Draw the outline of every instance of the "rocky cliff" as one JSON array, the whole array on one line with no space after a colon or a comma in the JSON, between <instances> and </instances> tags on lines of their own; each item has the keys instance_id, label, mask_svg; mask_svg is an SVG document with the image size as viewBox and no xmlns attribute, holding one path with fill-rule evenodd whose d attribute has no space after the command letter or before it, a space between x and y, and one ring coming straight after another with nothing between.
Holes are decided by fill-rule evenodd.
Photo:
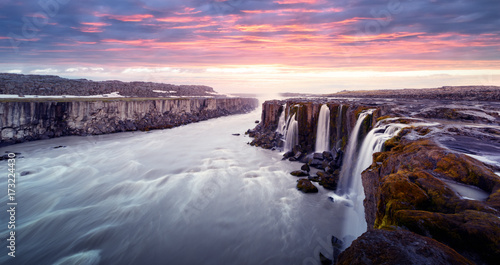
<instances>
[{"instance_id":1,"label":"rocky cliff","mask_svg":"<svg viewBox=\"0 0 500 265\"><path fill-rule=\"evenodd\" d=\"M0 114L1 144L5 144L70 135L90 135L139 130L144 130L168 128L208 119L227 115L247 112L256 108L258 103L257 99L241 98L209 98L187 99L177 98L179 99L158 99L154 100L136 99L110 100L97 99L93 100L29 100L10 102L0 102Z\"/></svg>"}]
</instances>

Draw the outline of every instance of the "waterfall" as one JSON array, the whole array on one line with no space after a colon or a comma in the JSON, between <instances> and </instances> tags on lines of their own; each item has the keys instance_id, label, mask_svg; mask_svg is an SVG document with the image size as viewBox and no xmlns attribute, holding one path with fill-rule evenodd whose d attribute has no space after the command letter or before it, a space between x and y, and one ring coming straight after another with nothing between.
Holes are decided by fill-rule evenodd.
<instances>
[{"instance_id":1,"label":"waterfall","mask_svg":"<svg viewBox=\"0 0 500 265\"><path fill-rule=\"evenodd\" d=\"M298 122L295 118L295 113L290 119L288 123L288 126L286 132L284 150L286 152L291 151L295 145L296 146L298 143Z\"/></svg>"},{"instance_id":2,"label":"waterfall","mask_svg":"<svg viewBox=\"0 0 500 265\"><path fill-rule=\"evenodd\" d=\"M279 118L278 125L276 132L284 136L286 133L286 129L287 123L285 121L285 105L283 105L282 111Z\"/></svg>"},{"instance_id":3,"label":"waterfall","mask_svg":"<svg viewBox=\"0 0 500 265\"><path fill-rule=\"evenodd\" d=\"M358 139L360 127L367 116L372 114L374 110L369 110L360 114L358 118L355 126L349 138L348 145L346 150L346 154L343 160L342 171L341 169L339 181L336 193L340 195L351 193L359 194L360 190L354 190L353 181L356 177L354 174L356 162L355 155L357 153ZM360 191L363 193L363 190Z\"/></svg>"},{"instance_id":4,"label":"waterfall","mask_svg":"<svg viewBox=\"0 0 500 265\"><path fill-rule=\"evenodd\" d=\"M320 111L318 121L316 141L315 148L315 152L318 152L329 151L330 133L330 111L327 105L325 104L321 107Z\"/></svg>"},{"instance_id":5,"label":"waterfall","mask_svg":"<svg viewBox=\"0 0 500 265\"><path fill-rule=\"evenodd\" d=\"M342 109L343 105L341 103L339 106L336 122L336 127L337 131L336 135L337 139L337 144L336 148L339 148L338 143L341 143L342 138L341 138L342 120Z\"/></svg>"},{"instance_id":6,"label":"waterfall","mask_svg":"<svg viewBox=\"0 0 500 265\"><path fill-rule=\"evenodd\" d=\"M358 191L357 196L358 208L362 207L362 203L365 197L364 193L364 189L362 185L361 173L371 165L373 161L373 153L381 151L385 142L389 139L395 136L400 132L402 128L406 127L409 125L399 124L389 124L372 129L367 135L364 139L358 153L355 166L352 171L352 191ZM356 206L356 202L354 202L355 208Z\"/></svg>"}]
</instances>

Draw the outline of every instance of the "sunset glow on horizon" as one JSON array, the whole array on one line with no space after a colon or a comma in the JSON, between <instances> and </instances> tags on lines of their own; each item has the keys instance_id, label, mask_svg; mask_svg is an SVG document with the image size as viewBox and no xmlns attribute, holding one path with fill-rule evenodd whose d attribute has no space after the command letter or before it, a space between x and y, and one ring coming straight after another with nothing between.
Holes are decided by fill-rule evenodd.
<instances>
[{"instance_id":1,"label":"sunset glow on horizon","mask_svg":"<svg viewBox=\"0 0 500 265\"><path fill-rule=\"evenodd\" d=\"M301 0L249 1L241 0L177 1L90 1L80 2L68 0L15 1L8 0L0 2L0 72L59 75L63 77L99 80L147 81L180 84L202 84L212 86L219 92L264 92L270 89L279 92L327 93L347 89L372 89L436 87L446 85L500 85L500 2L495 0L466 1L462 0L436 0L422 1L400 0L365 0L351 1Z\"/></svg>"}]
</instances>

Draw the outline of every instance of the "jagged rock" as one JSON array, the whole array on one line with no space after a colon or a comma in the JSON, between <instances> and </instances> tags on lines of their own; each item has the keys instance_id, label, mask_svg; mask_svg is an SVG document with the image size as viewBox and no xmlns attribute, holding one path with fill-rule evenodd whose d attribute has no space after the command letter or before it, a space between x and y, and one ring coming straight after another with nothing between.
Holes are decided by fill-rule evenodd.
<instances>
[{"instance_id":1,"label":"jagged rock","mask_svg":"<svg viewBox=\"0 0 500 265\"><path fill-rule=\"evenodd\" d=\"M296 170L298 171L293 171L290 173L291 175L299 177L308 176L309 174L308 172L301 170Z\"/></svg>"},{"instance_id":2,"label":"jagged rock","mask_svg":"<svg viewBox=\"0 0 500 265\"><path fill-rule=\"evenodd\" d=\"M308 180L306 179L299 179L297 182L297 189L305 193L317 193L318 191L317 187Z\"/></svg>"},{"instance_id":3,"label":"jagged rock","mask_svg":"<svg viewBox=\"0 0 500 265\"><path fill-rule=\"evenodd\" d=\"M433 264L475 264L468 260L449 247L437 241L405 230L391 231L375 229L377 230L370 230L362 235L352 243L352 245L340 254L337 264L340 265L363 264L377 264L396 265L405 264L410 265Z\"/></svg>"}]
</instances>

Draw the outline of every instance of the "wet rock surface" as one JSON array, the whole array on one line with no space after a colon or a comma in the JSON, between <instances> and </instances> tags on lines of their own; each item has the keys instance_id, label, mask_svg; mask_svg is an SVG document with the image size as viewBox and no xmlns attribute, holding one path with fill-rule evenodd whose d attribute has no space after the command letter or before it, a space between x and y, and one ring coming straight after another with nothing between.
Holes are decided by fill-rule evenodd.
<instances>
[{"instance_id":1,"label":"wet rock surface","mask_svg":"<svg viewBox=\"0 0 500 265\"><path fill-rule=\"evenodd\" d=\"M340 265L363 264L378 264L397 265L406 264L410 265L433 264L475 264L459 254L451 248L435 240L404 230L393 231L381 230L370 230L362 235L352 243L352 245L340 254L338 262L336 264Z\"/></svg>"}]
</instances>

